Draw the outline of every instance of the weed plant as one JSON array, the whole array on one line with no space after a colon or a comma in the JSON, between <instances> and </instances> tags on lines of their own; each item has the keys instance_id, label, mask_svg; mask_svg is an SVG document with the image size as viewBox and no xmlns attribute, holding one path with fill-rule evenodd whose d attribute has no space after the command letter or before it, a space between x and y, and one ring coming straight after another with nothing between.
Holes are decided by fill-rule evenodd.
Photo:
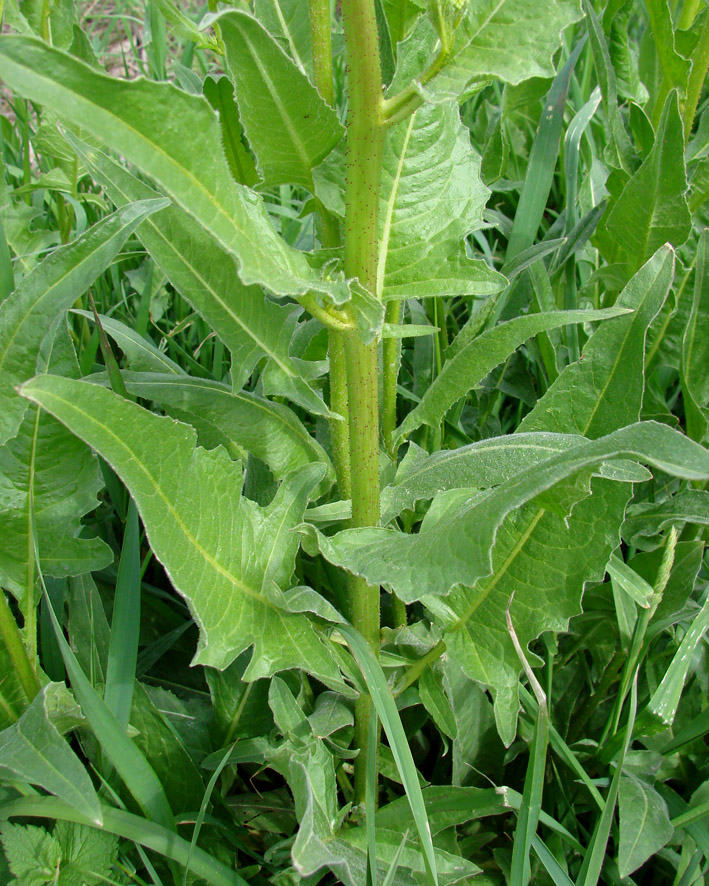
<instances>
[{"instance_id":1,"label":"weed plant","mask_svg":"<svg viewBox=\"0 0 709 886\"><path fill-rule=\"evenodd\" d=\"M74 7L73 0L4 0L0 55L2 91L0 207L0 883L21 886L127 884L324 886L706 884L709 870L709 693L706 528L709 521L709 203L709 7L700 0L341 0L257 0L184 9L167 0Z\"/></svg>"}]
</instances>

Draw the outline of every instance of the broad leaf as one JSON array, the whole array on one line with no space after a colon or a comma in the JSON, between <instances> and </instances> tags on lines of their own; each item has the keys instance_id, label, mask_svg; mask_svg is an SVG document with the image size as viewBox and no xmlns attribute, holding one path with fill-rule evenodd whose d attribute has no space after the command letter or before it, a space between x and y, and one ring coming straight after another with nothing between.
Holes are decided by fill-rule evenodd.
<instances>
[{"instance_id":1,"label":"broad leaf","mask_svg":"<svg viewBox=\"0 0 709 886\"><path fill-rule=\"evenodd\" d=\"M0 674L4 675L0 682L0 730L4 730L17 721L27 706L28 701L19 676L4 642L0 640Z\"/></svg>"},{"instance_id":2,"label":"broad leaf","mask_svg":"<svg viewBox=\"0 0 709 886\"><path fill-rule=\"evenodd\" d=\"M223 247L237 258L240 278L246 285L261 283L278 295L298 295L313 289L326 293L337 292L339 302L348 299L344 282L323 282L319 274L311 269L304 255L286 244L276 233L258 196L234 181L222 149L218 119L206 99L180 91L168 83L144 80L124 81L99 73L71 57L30 38L9 36L0 38L0 77L20 94L42 104L49 104L58 115L76 124L111 147L149 175Z\"/></svg>"},{"instance_id":3,"label":"broad leaf","mask_svg":"<svg viewBox=\"0 0 709 886\"><path fill-rule=\"evenodd\" d=\"M160 402L169 414L192 425L198 433L199 445L210 450L222 443L233 458L245 457L251 452L268 465L277 480L281 480L289 473L308 464L317 463L324 464L327 472L321 487L330 486L334 480L334 472L326 453L306 429L293 411L278 403L266 400L250 392L232 393L231 388L219 382L185 376L171 376L161 373L138 373L124 372L123 377L128 390L140 398Z\"/></svg>"},{"instance_id":4,"label":"broad leaf","mask_svg":"<svg viewBox=\"0 0 709 886\"><path fill-rule=\"evenodd\" d=\"M152 701L142 684L136 681L132 701L130 723L140 733L133 739L154 770L164 788L172 809L177 813L199 808L204 795L204 783L199 770L187 752L177 732L169 723L163 714Z\"/></svg>"},{"instance_id":5,"label":"broad leaf","mask_svg":"<svg viewBox=\"0 0 709 886\"><path fill-rule=\"evenodd\" d=\"M539 463L533 473L522 473L492 490L460 496L457 502L441 515L425 519L418 534L410 535L383 528L345 530L330 538L317 534L318 545L328 560L366 578L370 584L383 584L407 602L419 599L422 594L446 595L457 583L469 585L492 572L491 551L498 528L507 514L581 470L617 457L638 459L674 476L690 479L709 478L709 451L668 427L651 421L628 426L595 441L588 441ZM312 526L303 529L314 535Z\"/></svg>"},{"instance_id":6,"label":"broad leaf","mask_svg":"<svg viewBox=\"0 0 709 886\"><path fill-rule=\"evenodd\" d=\"M195 447L195 431L166 417L159 417L96 386L45 375L28 383L23 392L67 424L113 466L129 489L140 511L153 551L166 568L177 590L185 597L200 628L200 641L194 662L223 669L241 652L253 645L255 650L245 676L249 681L288 667L300 667L328 682L340 685L338 670L321 635L308 619L283 611L272 599L271 586L288 589L299 539L291 530L301 519L309 496L325 471L319 464L302 468L283 482L270 506L261 508L241 495L241 471L221 448L209 452Z\"/></svg>"},{"instance_id":7,"label":"broad leaf","mask_svg":"<svg viewBox=\"0 0 709 886\"><path fill-rule=\"evenodd\" d=\"M0 733L0 773L5 779L38 785L59 797L91 821L101 824L102 816L99 801L90 778L83 765L71 749L61 734L77 725L82 719L80 710L63 684L51 683L45 686L17 722Z\"/></svg>"},{"instance_id":8,"label":"broad leaf","mask_svg":"<svg viewBox=\"0 0 709 886\"><path fill-rule=\"evenodd\" d=\"M684 331L681 350L680 375L688 435L698 441L702 441L706 435L708 421L706 408L709 403L709 374L706 369L709 364L709 231L705 230L699 240L693 300L689 319Z\"/></svg>"},{"instance_id":9,"label":"broad leaf","mask_svg":"<svg viewBox=\"0 0 709 886\"><path fill-rule=\"evenodd\" d=\"M480 156L471 148L469 132L461 123L457 107L450 103L439 106L425 106L392 129L386 137L382 164L381 199L379 218L379 258L377 272L377 291L384 299L446 295L488 295L505 286L506 280L483 262L468 259L464 240L467 234L482 227L482 213L490 193L480 179Z\"/></svg>"},{"instance_id":10,"label":"broad leaf","mask_svg":"<svg viewBox=\"0 0 709 886\"><path fill-rule=\"evenodd\" d=\"M323 160L340 139L343 131L335 111L326 104L306 75L284 52L258 21L249 14L233 9L218 18L225 45L227 64L233 77L241 122L249 142L255 154L264 185L299 184L314 192L311 169Z\"/></svg>"},{"instance_id":11,"label":"broad leaf","mask_svg":"<svg viewBox=\"0 0 709 886\"><path fill-rule=\"evenodd\" d=\"M98 495L103 486L96 459L89 449L62 425L46 413L31 407L24 418L16 436L0 449L0 536L3 540L0 546L0 583L21 600L26 590L29 556L34 567L34 556L32 519L37 536L41 568L45 575L64 577L104 568L113 562L113 551L99 538L80 537L81 519L99 505ZM78 376L78 368L65 323L46 353L40 356L39 363L48 362L50 370L74 378ZM30 512L30 495L33 503Z\"/></svg>"},{"instance_id":12,"label":"broad leaf","mask_svg":"<svg viewBox=\"0 0 709 886\"><path fill-rule=\"evenodd\" d=\"M309 16L304 15L301 0L254 0L254 13L256 17L289 55L300 69L310 74L312 73L312 46L310 22Z\"/></svg>"},{"instance_id":13,"label":"broad leaf","mask_svg":"<svg viewBox=\"0 0 709 886\"><path fill-rule=\"evenodd\" d=\"M413 0L382 0L382 7L385 15L393 49L395 53L398 42L403 40L421 12L424 5L421 0L417 3Z\"/></svg>"},{"instance_id":14,"label":"broad leaf","mask_svg":"<svg viewBox=\"0 0 709 886\"><path fill-rule=\"evenodd\" d=\"M3 827L1 841L12 871L17 877L9 886L43 886L50 883L54 886L88 886L107 881L112 875L118 849L118 837L110 832L68 822L58 822L51 833L41 828L33 826L7 825Z\"/></svg>"},{"instance_id":15,"label":"broad leaf","mask_svg":"<svg viewBox=\"0 0 709 886\"><path fill-rule=\"evenodd\" d=\"M555 73L551 58L561 44L561 31L582 16L577 0L564 0L542 5L531 0L477 0L468 4L468 10L457 30L450 61L428 86L428 90L437 97L463 97L471 86L493 76L506 82L516 84L533 77L551 77Z\"/></svg>"},{"instance_id":16,"label":"broad leaf","mask_svg":"<svg viewBox=\"0 0 709 886\"><path fill-rule=\"evenodd\" d=\"M445 363L443 369L426 391L420 402L406 417L396 432L398 438L425 424L436 427L451 406L483 380L493 369L528 339L542 331L574 323L618 317L626 306L620 304L617 308L598 311L552 311L541 314L529 314L503 323L487 331L456 352L454 357Z\"/></svg>"},{"instance_id":17,"label":"broad leaf","mask_svg":"<svg viewBox=\"0 0 709 886\"><path fill-rule=\"evenodd\" d=\"M233 258L185 212L175 207L170 207L141 225L137 233L158 265L174 286L215 331L232 353L232 382L235 389L240 390L262 356L269 358L269 366L263 377L264 393L284 395L317 414L327 414L327 407L307 383L289 356L289 344L295 327L298 310L268 301L259 286L245 287L239 280ZM104 154L72 140L87 165L106 188L109 195L118 205L157 194Z\"/></svg>"},{"instance_id":18,"label":"broad leaf","mask_svg":"<svg viewBox=\"0 0 709 886\"><path fill-rule=\"evenodd\" d=\"M440 491L464 488L488 488L507 481L516 475L532 469L537 464L555 454L569 450L583 442L583 438L578 435L537 432L523 433L488 439L452 450L443 450L429 455L412 442L400 465L393 483L381 491L382 524L388 523L404 509L413 507L418 500L432 499ZM612 479L639 482L651 476L641 466L615 461L601 467L600 474Z\"/></svg>"},{"instance_id":19,"label":"broad leaf","mask_svg":"<svg viewBox=\"0 0 709 886\"><path fill-rule=\"evenodd\" d=\"M685 489L663 501L648 503L639 503L631 506L623 525L623 536L633 544L637 544L642 536L656 536L669 526L674 524L689 523L696 525L709 525L709 490Z\"/></svg>"},{"instance_id":20,"label":"broad leaf","mask_svg":"<svg viewBox=\"0 0 709 886\"><path fill-rule=\"evenodd\" d=\"M674 253L670 246L663 246L629 282L616 301L616 308L631 308L633 313L616 318L601 325L587 342L581 360L565 369L519 426L518 431L552 431L578 433L589 438L596 438L639 419L644 387L644 361L646 332L651 322L662 306L671 285L674 273Z\"/></svg>"},{"instance_id":21,"label":"broad leaf","mask_svg":"<svg viewBox=\"0 0 709 886\"><path fill-rule=\"evenodd\" d=\"M619 793L619 831L618 864L620 877L625 877L632 873L671 839L674 829L670 821L666 803L654 789L631 774L624 774L621 779Z\"/></svg>"},{"instance_id":22,"label":"broad leaf","mask_svg":"<svg viewBox=\"0 0 709 886\"><path fill-rule=\"evenodd\" d=\"M644 263L666 242L678 247L686 241L691 229L691 216L686 198L687 182L684 161L684 132L676 92L672 92L667 98L657 132L653 149L637 171L625 186L620 196L608 215L605 228L607 234L624 256L632 273Z\"/></svg>"},{"instance_id":23,"label":"broad leaf","mask_svg":"<svg viewBox=\"0 0 709 886\"><path fill-rule=\"evenodd\" d=\"M445 598L428 598L424 601L434 615L435 621L446 628L444 637L449 655L463 668L467 675L492 689L496 724L502 741L507 745L514 739L518 702L519 663L506 627L505 616L511 593L515 594L511 613L522 648L545 630L567 631L569 618L580 613L584 583L602 580L608 556L620 542L619 527L629 494L628 486L593 478L590 489L592 494L575 505L568 520L548 507L544 499L532 501L509 514L498 529L492 554L492 573L479 581L471 588L457 587Z\"/></svg>"},{"instance_id":24,"label":"broad leaf","mask_svg":"<svg viewBox=\"0 0 709 886\"><path fill-rule=\"evenodd\" d=\"M72 243L57 250L43 261L33 272L25 277L12 294L0 304L0 444L16 435L28 404L16 395L14 387L35 374L41 342L56 330L57 324L67 310L90 284L109 264L131 233L146 216L167 204L163 199L126 207L98 223Z\"/></svg>"}]
</instances>

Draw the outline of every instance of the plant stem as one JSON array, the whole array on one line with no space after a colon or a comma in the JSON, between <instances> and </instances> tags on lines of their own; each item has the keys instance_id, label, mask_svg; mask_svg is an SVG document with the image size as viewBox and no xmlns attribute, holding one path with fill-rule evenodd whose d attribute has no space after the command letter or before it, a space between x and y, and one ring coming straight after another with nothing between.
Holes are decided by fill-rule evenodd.
<instances>
[{"instance_id":1,"label":"plant stem","mask_svg":"<svg viewBox=\"0 0 709 886\"><path fill-rule=\"evenodd\" d=\"M677 26L677 30L688 30L692 25L700 7L700 0L684 0L679 20Z\"/></svg>"},{"instance_id":2,"label":"plant stem","mask_svg":"<svg viewBox=\"0 0 709 886\"><path fill-rule=\"evenodd\" d=\"M705 20L694 54L686 95L682 110L685 137L685 141L688 141L703 85L709 69L709 15Z\"/></svg>"},{"instance_id":3,"label":"plant stem","mask_svg":"<svg viewBox=\"0 0 709 886\"><path fill-rule=\"evenodd\" d=\"M397 696L404 692L407 688L416 682L427 667L437 661L446 650L446 646L445 641L440 640L434 647L408 669L400 681L394 689L394 695Z\"/></svg>"},{"instance_id":4,"label":"plant stem","mask_svg":"<svg viewBox=\"0 0 709 886\"><path fill-rule=\"evenodd\" d=\"M333 459L340 498L344 500L351 498L351 485L349 439L349 403L347 385L347 367L344 338L342 333L330 328L328 334L330 396L330 410L343 417L344 421L330 420L329 425Z\"/></svg>"},{"instance_id":5,"label":"plant stem","mask_svg":"<svg viewBox=\"0 0 709 886\"><path fill-rule=\"evenodd\" d=\"M382 428L384 443L389 454L393 456L393 434L396 427L397 411L397 386L401 352L401 340L397 338L388 338L383 340L383 370L382 407ZM385 323L400 324L402 317L402 302L394 300L386 305Z\"/></svg>"},{"instance_id":6,"label":"plant stem","mask_svg":"<svg viewBox=\"0 0 709 886\"><path fill-rule=\"evenodd\" d=\"M13 665L17 673L27 697L30 701L36 696L40 689L38 678L31 664L23 643L21 634L11 612L3 591L0 588L0 636L10 656Z\"/></svg>"},{"instance_id":7,"label":"plant stem","mask_svg":"<svg viewBox=\"0 0 709 886\"><path fill-rule=\"evenodd\" d=\"M330 386L330 410L343 417L344 421L331 420L329 424L333 458L339 493L341 499L348 499L351 495L349 448L348 402L345 346L342 332L331 327L328 330L328 347L330 366L329 374ZM313 50L314 84L323 98L330 106L334 106L334 96L331 39L330 0L309 0L310 27ZM326 249L340 246L339 221L321 204L318 212L320 241Z\"/></svg>"},{"instance_id":8,"label":"plant stem","mask_svg":"<svg viewBox=\"0 0 709 886\"><path fill-rule=\"evenodd\" d=\"M348 278L357 277L370 292L375 292L378 251L378 212L383 133L381 116L382 98L382 83L374 0L343 0L342 8L347 58L348 103L345 204L345 273ZM378 402L378 350L376 341L365 346L356 332L344 334L349 410L352 528L376 525L379 519L379 425ZM349 582L350 617L354 626L366 639L377 657L379 652L379 588L369 586L362 578L351 576ZM361 751L355 762L355 802L363 804L365 795L370 698L362 694L355 705L355 740Z\"/></svg>"},{"instance_id":9,"label":"plant stem","mask_svg":"<svg viewBox=\"0 0 709 886\"><path fill-rule=\"evenodd\" d=\"M314 83L323 98L330 106L334 106L333 72L332 67L330 6L330 0L309 0L310 25L313 53Z\"/></svg>"}]
</instances>

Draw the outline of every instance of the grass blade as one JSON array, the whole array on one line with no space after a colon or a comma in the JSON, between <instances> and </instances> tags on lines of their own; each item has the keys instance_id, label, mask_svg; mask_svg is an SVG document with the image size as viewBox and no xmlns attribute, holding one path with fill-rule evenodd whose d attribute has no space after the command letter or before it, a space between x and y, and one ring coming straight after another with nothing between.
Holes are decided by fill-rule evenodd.
<instances>
[{"instance_id":1,"label":"grass blade","mask_svg":"<svg viewBox=\"0 0 709 886\"><path fill-rule=\"evenodd\" d=\"M430 827L416 769L399 714L382 669L364 638L349 625L340 625L339 630L347 641L362 672L378 715L386 732L411 809L421 843L426 868L430 882L437 886L438 881Z\"/></svg>"},{"instance_id":2,"label":"grass blade","mask_svg":"<svg viewBox=\"0 0 709 886\"><path fill-rule=\"evenodd\" d=\"M538 706L535 730L531 746L522 799L514 840L511 866L510 881L513 886L527 886L531 876L530 853L538 822L541 809L549 734L549 716L546 696L527 660L514 628L509 612L514 594L510 597L506 612L507 628L520 661L536 697Z\"/></svg>"},{"instance_id":3,"label":"grass blade","mask_svg":"<svg viewBox=\"0 0 709 886\"><path fill-rule=\"evenodd\" d=\"M140 573L139 524L136 506L132 500L129 505L121 556L119 563L107 666L107 675L104 702L125 730L129 721L136 670L140 624L140 594L141 588Z\"/></svg>"},{"instance_id":4,"label":"grass blade","mask_svg":"<svg viewBox=\"0 0 709 886\"><path fill-rule=\"evenodd\" d=\"M584 38L577 44L563 68L558 73L544 102L544 110L531 151L524 184L521 193L506 254L506 261L510 262L518 254L532 245L540 225L550 192L561 138L564 110L572 73L585 42Z\"/></svg>"},{"instance_id":5,"label":"grass blade","mask_svg":"<svg viewBox=\"0 0 709 886\"><path fill-rule=\"evenodd\" d=\"M101 747L146 815L151 819L171 831L175 830L174 818L163 788L154 771L137 747L128 736L116 717L95 691L84 674L71 648L65 639L61 627L45 590L47 607L71 684L84 713Z\"/></svg>"},{"instance_id":6,"label":"grass blade","mask_svg":"<svg viewBox=\"0 0 709 886\"><path fill-rule=\"evenodd\" d=\"M637 671L632 685L630 697L630 708L627 721L623 746L616 761L615 769L603 810L596 823L593 834L586 852L576 886L597 886L605 857L607 845L614 816L620 783L624 760L632 739L637 707Z\"/></svg>"}]
</instances>

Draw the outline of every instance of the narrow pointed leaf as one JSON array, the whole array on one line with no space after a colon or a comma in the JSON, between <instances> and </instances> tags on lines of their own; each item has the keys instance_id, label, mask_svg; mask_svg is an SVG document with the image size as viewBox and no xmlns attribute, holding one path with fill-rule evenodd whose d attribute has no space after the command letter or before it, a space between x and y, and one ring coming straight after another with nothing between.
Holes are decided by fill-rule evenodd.
<instances>
[{"instance_id":1,"label":"narrow pointed leaf","mask_svg":"<svg viewBox=\"0 0 709 886\"><path fill-rule=\"evenodd\" d=\"M118 565L114 599L104 701L124 729L128 727L134 688L140 629L141 588L140 527L135 502L129 503L120 559Z\"/></svg>"},{"instance_id":2,"label":"narrow pointed leaf","mask_svg":"<svg viewBox=\"0 0 709 886\"><path fill-rule=\"evenodd\" d=\"M299 667L339 685L338 671L324 640L309 620L280 609L267 594L272 581L283 590L288 589L299 539L291 530L302 518L308 498L326 470L320 464L303 467L282 483L272 503L263 509L241 495L241 471L221 448L209 452L195 446L195 433L189 426L155 415L94 385L47 376L34 379L23 391L65 423L113 466L135 499L154 552L166 568L177 590L185 597L200 628L200 641L194 662L224 669L242 651L253 645L255 650L245 677L249 681L284 668Z\"/></svg>"},{"instance_id":3,"label":"narrow pointed leaf","mask_svg":"<svg viewBox=\"0 0 709 886\"><path fill-rule=\"evenodd\" d=\"M709 231L705 230L699 241L695 274L695 283L691 313L683 335L681 352L680 375L688 435L698 441L702 441L706 434L708 421L705 409L709 403L709 374L706 369L709 364Z\"/></svg>"},{"instance_id":4,"label":"narrow pointed leaf","mask_svg":"<svg viewBox=\"0 0 709 886\"><path fill-rule=\"evenodd\" d=\"M662 306L672 283L674 272L674 253L671 247L663 245L629 282L616 301L616 307L632 309L633 313L608 321L600 326L586 344L581 360L566 368L519 426L518 431L553 431L574 432L590 438L596 438L637 420L640 415L644 386L644 360L647 329Z\"/></svg>"},{"instance_id":5,"label":"narrow pointed leaf","mask_svg":"<svg viewBox=\"0 0 709 886\"><path fill-rule=\"evenodd\" d=\"M38 785L61 799L86 818L100 824L102 820L101 807L89 775L61 733L82 720L80 710L63 684L51 683L45 686L17 722L0 733L0 773L4 779Z\"/></svg>"},{"instance_id":6,"label":"narrow pointed leaf","mask_svg":"<svg viewBox=\"0 0 709 886\"><path fill-rule=\"evenodd\" d=\"M234 182L223 151L218 120L207 99L180 91L169 83L143 80L123 81L98 72L79 61L32 38L4 36L0 39L0 73L6 84L25 97L51 107L61 117L78 125L132 162L157 182L162 190L187 211L228 251L237 258L241 280L247 285L261 283L278 295L297 295L314 288L323 292L346 290L344 283L323 283L318 273L311 269L304 255L286 244L275 232L259 196Z\"/></svg>"},{"instance_id":7,"label":"narrow pointed leaf","mask_svg":"<svg viewBox=\"0 0 709 886\"><path fill-rule=\"evenodd\" d=\"M84 714L100 746L147 817L171 830L175 830L174 818L162 786L150 765L113 714L96 692L82 670L66 639L47 595L45 595L50 618L72 688L80 703Z\"/></svg>"},{"instance_id":8,"label":"narrow pointed leaf","mask_svg":"<svg viewBox=\"0 0 709 886\"><path fill-rule=\"evenodd\" d=\"M219 116L225 153L234 178L239 183L253 188L259 183L260 179L253 157L248 151L243 140L243 128L239 119L238 108L233 93L233 84L226 75L216 78L208 75L203 82L203 93Z\"/></svg>"},{"instance_id":9,"label":"narrow pointed leaf","mask_svg":"<svg viewBox=\"0 0 709 886\"><path fill-rule=\"evenodd\" d=\"M142 336L132 328L112 317L104 315L99 315L99 320L104 330L121 350L127 364L131 370L180 376L186 375L184 370L157 347L151 339ZM84 317L91 323L95 323L96 319L94 313L74 308L72 312Z\"/></svg>"},{"instance_id":10,"label":"narrow pointed leaf","mask_svg":"<svg viewBox=\"0 0 709 886\"><path fill-rule=\"evenodd\" d=\"M677 93L673 91L667 98L657 132L653 149L640 167L626 185L607 218L606 230L623 252L632 271L638 268L666 242L678 247L686 241L691 229L691 216L686 196L687 182L684 160L684 131L679 109Z\"/></svg>"},{"instance_id":11,"label":"narrow pointed leaf","mask_svg":"<svg viewBox=\"0 0 709 886\"><path fill-rule=\"evenodd\" d=\"M225 46L227 64L233 77L241 121L248 140L257 158L257 164L265 186L284 184L300 184L314 192L311 169L320 163L342 137L343 130L335 111L327 105L305 74L285 53L257 19L240 10L232 10L220 16L219 22Z\"/></svg>"},{"instance_id":12,"label":"narrow pointed leaf","mask_svg":"<svg viewBox=\"0 0 709 886\"><path fill-rule=\"evenodd\" d=\"M661 502L641 502L630 507L623 526L623 536L633 544L639 543L639 538L658 535L669 526L686 523L702 526L709 526L709 491L696 489L685 489Z\"/></svg>"},{"instance_id":13,"label":"narrow pointed leaf","mask_svg":"<svg viewBox=\"0 0 709 886\"><path fill-rule=\"evenodd\" d=\"M654 692L638 720L638 728L646 729L650 732L660 732L673 724L695 651L709 627L709 599L694 617L680 645L664 675L660 684Z\"/></svg>"},{"instance_id":14,"label":"narrow pointed leaf","mask_svg":"<svg viewBox=\"0 0 709 886\"><path fill-rule=\"evenodd\" d=\"M232 383L236 390L241 388L261 358L267 357L275 370L267 374L265 392L287 396L317 414L328 414L325 405L304 379L289 355L289 346L296 322L293 306L281 306L267 300L259 286L245 286L239 281L233 259L190 215L176 207L170 207L138 228L138 235L170 282L214 330L232 353ZM77 151L117 205L154 196L155 192L103 153L71 139Z\"/></svg>"},{"instance_id":15,"label":"narrow pointed leaf","mask_svg":"<svg viewBox=\"0 0 709 886\"><path fill-rule=\"evenodd\" d=\"M164 200L154 200L127 206L99 222L71 244L58 249L22 280L18 288L0 304L0 444L16 435L28 404L16 395L14 387L35 374L40 346L45 337L55 331L58 320L90 284L109 264L131 233L145 217L166 205Z\"/></svg>"},{"instance_id":16,"label":"narrow pointed leaf","mask_svg":"<svg viewBox=\"0 0 709 886\"><path fill-rule=\"evenodd\" d=\"M420 402L406 417L396 432L399 438L423 424L434 426L438 425L448 409L477 385L500 363L504 360L529 338L542 331L588 320L607 320L623 312L623 305L617 308L594 311L553 311L542 314L529 314L503 323L487 331L458 351L453 358L446 362L442 370L427 390Z\"/></svg>"},{"instance_id":17,"label":"narrow pointed leaf","mask_svg":"<svg viewBox=\"0 0 709 886\"><path fill-rule=\"evenodd\" d=\"M671 10L667 0L647 0L646 6L654 38L654 44L659 57L663 78L668 90L677 88L682 94L686 88L691 68L691 62L679 54L675 47L675 36L673 27Z\"/></svg>"},{"instance_id":18,"label":"narrow pointed leaf","mask_svg":"<svg viewBox=\"0 0 709 886\"><path fill-rule=\"evenodd\" d=\"M382 669L364 638L349 625L342 625L338 628L347 641L366 681L373 705L385 731L403 783L422 847L428 879L437 886L438 880L430 827L414 761L394 699L388 686Z\"/></svg>"}]
</instances>

